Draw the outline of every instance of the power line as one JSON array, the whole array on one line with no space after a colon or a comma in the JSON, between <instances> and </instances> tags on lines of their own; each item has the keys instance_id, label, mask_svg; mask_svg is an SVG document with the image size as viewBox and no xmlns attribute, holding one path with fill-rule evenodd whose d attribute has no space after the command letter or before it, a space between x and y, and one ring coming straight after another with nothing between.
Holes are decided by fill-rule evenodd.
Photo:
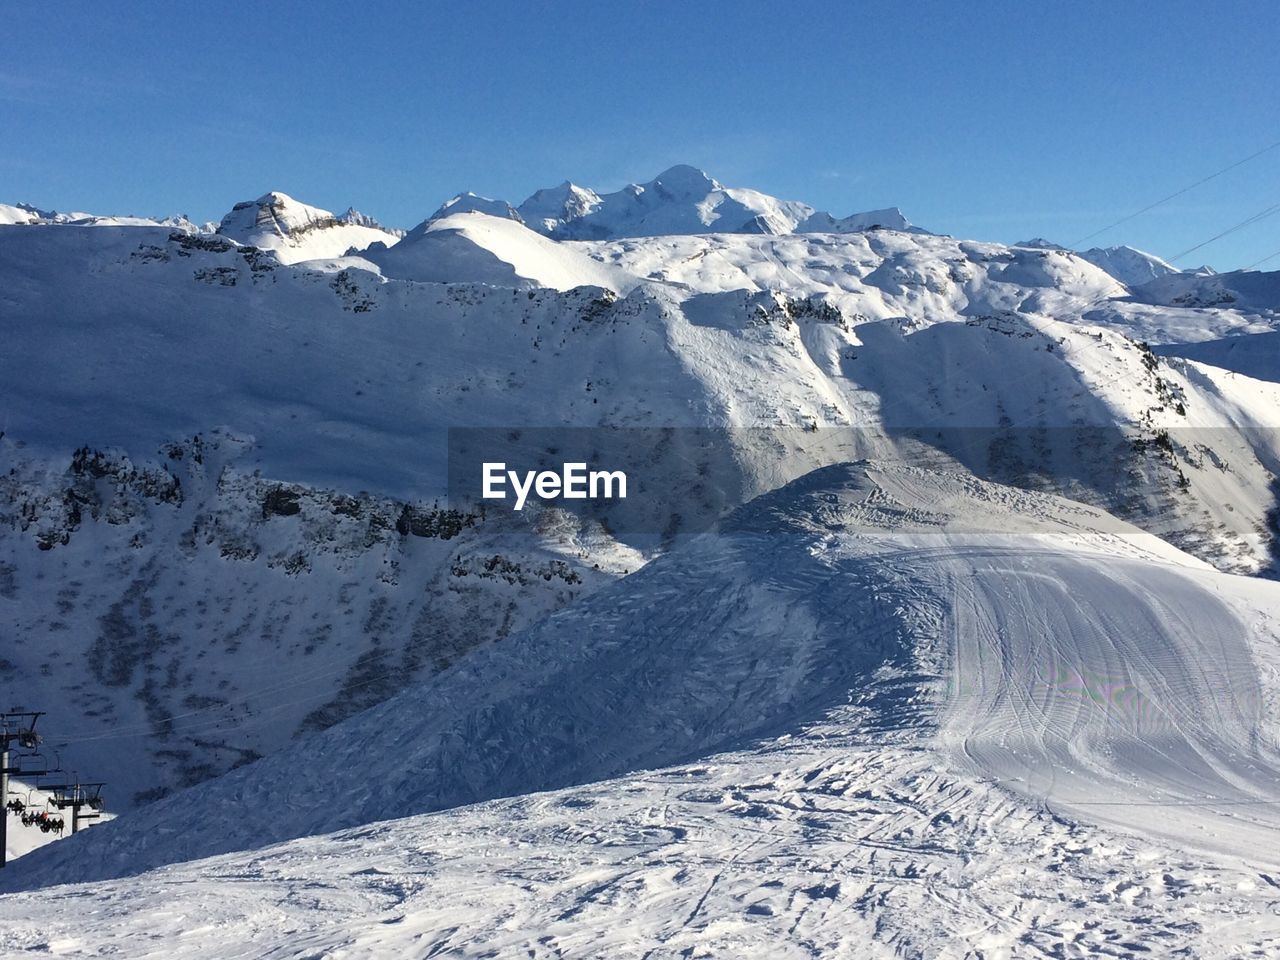
<instances>
[{"instance_id":1,"label":"power line","mask_svg":"<svg viewBox=\"0 0 1280 960\"><path fill-rule=\"evenodd\" d=\"M1071 247L1076 247L1113 228L1136 218L1254 159L1280 146L1279 140L1256 152L1221 169L1151 204L1132 214L1126 216L1070 244Z\"/></svg>"},{"instance_id":2,"label":"power line","mask_svg":"<svg viewBox=\"0 0 1280 960\"><path fill-rule=\"evenodd\" d=\"M1280 251L1277 251L1258 260L1251 264L1241 269L1244 270L1252 270L1264 263L1277 257L1280 256Z\"/></svg>"},{"instance_id":3,"label":"power line","mask_svg":"<svg viewBox=\"0 0 1280 960\"><path fill-rule=\"evenodd\" d=\"M1215 241L1275 214L1280 211L1280 203L1275 203L1269 207L1251 216L1245 220L1171 257L1169 261L1175 261Z\"/></svg>"}]
</instances>

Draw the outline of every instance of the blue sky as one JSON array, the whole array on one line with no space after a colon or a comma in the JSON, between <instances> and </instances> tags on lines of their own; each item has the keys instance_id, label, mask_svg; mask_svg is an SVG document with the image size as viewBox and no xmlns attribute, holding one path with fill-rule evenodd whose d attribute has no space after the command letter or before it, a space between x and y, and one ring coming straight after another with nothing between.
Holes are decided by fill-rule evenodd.
<instances>
[{"instance_id":1,"label":"blue sky","mask_svg":"<svg viewBox=\"0 0 1280 960\"><path fill-rule=\"evenodd\" d=\"M0 74L0 201L97 212L218 217L235 202L277 189L331 210L351 204L394 225L412 226L450 195L465 189L518 202L535 189L569 178L602 191L649 178L678 161L700 166L724 182L812 203L837 215L894 204L925 228L970 237L1010 242L1038 235L1068 244L1280 139L1280 6L1272 2L866 3L582 3L576 2L348 3L174 4L29 3L7 6ZM1280 201L1279 148L1089 242L1130 243L1169 257ZM1224 238L1178 262L1238 268L1280 250L1280 213Z\"/></svg>"}]
</instances>

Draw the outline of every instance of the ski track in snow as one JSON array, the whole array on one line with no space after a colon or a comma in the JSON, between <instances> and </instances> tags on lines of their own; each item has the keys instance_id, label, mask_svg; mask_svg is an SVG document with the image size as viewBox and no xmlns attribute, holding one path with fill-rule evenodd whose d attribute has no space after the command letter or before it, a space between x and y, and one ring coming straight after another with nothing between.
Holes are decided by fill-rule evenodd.
<instances>
[{"instance_id":1,"label":"ski track in snow","mask_svg":"<svg viewBox=\"0 0 1280 960\"><path fill-rule=\"evenodd\" d=\"M1092 532L1106 515L1063 501L902 467L848 466L825 469L748 505L724 533L676 551L521 638L282 755L136 813L21 864L37 882L73 877L91 861L107 866L102 880L0 896L0 951L124 957L910 957L1275 956L1280 947L1276 740L1277 585L1218 573L1131 528ZM425 804L488 791L486 802L375 823L405 809L415 788ZM947 529L1007 512L1023 526L1002 537ZM157 869L109 879L128 848ZM636 772L583 786L557 786L585 779L622 761ZM237 838L230 853L192 861L226 835ZM337 825L352 825L324 836L305 836L305 823ZM509 789L541 778L546 794Z\"/></svg>"},{"instance_id":2,"label":"ski track in snow","mask_svg":"<svg viewBox=\"0 0 1280 960\"><path fill-rule=\"evenodd\" d=\"M1280 864L1280 853L1271 849L1280 826L1280 752L1256 732L1266 727L1256 668L1243 621L1205 586L1150 565L1115 559L1091 568L1072 557L979 551L952 560L955 595L950 688L942 740L971 763L970 767L1071 816L1149 832L1188 845Z\"/></svg>"},{"instance_id":3,"label":"ski track in snow","mask_svg":"<svg viewBox=\"0 0 1280 960\"><path fill-rule=\"evenodd\" d=\"M733 957L992 957L1273 956L1280 947L1280 880L1273 872L1213 862L1137 838L1078 825L1021 802L1002 789L939 765L936 752L915 742L858 742L834 724L759 749L573 789L504 800L166 868L139 877L86 887L60 887L0 898L0 950L6 955L110 956L155 959L205 958L576 957L620 958Z\"/></svg>"}]
</instances>

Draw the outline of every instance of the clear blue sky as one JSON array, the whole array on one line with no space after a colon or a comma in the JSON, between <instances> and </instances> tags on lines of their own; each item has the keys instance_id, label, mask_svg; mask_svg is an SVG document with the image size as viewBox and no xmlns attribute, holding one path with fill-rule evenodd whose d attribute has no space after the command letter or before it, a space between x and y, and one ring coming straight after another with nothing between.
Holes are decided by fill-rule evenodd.
<instances>
[{"instance_id":1,"label":"clear blue sky","mask_svg":"<svg viewBox=\"0 0 1280 960\"><path fill-rule=\"evenodd\" d=\"M5 6L0 82L0 201L103 212L218 217L235 202L275 188L330 210L351 204L394 225L412 226L450 195L465 189L518 202L535 189L568 179L603 190L646 179L678 161L700 166L728 185L748 186L842 214L894 204L923 227L968 237L1012 242L1039 234L1066 244L1280 139L1280 3L1258 2L1087 2L661 3L579 2L313 2L185 4L23 3ZM1091 242L1132 244L1170 256L1280 201L1279 148ZM1280 250L1280 214L1210 245L1179 263L1240 267Z\"/></svg>"}]
</instances>

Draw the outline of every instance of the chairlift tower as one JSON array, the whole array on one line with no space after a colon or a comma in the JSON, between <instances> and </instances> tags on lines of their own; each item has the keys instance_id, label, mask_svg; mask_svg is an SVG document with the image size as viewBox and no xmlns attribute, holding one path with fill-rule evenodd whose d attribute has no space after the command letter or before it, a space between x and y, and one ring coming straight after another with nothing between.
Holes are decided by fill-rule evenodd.
<instances>
[{"instance_id":1,"label":"chairlift tower","mask_svg":"<svg viewBox=\"0 0 1280 960\"><path fill-rule=\"evenodd\" d=\"M26 774L32 776L41 776L47 774L48 770L27 768L11 765L11 748L16 744L21 756L34 755L41 739L35 731L36 722L43 712L15 710L0 715L0 807L8 803L10 774ZM9 810L5 808L0 816L0 869L5 866L7 858L7 835Z\"/></svg>"}]
</instances>

